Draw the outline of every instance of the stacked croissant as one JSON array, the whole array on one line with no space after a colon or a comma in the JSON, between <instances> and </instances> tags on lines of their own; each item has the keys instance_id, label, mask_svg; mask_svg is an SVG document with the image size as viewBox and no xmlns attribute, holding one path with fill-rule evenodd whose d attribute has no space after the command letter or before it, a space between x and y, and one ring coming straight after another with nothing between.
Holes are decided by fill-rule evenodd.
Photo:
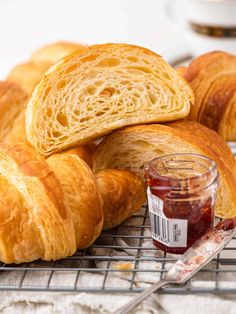
<instances>
[{"instance_id":1,"label":"stacked croissant","mask_svg":"<svg viewBox=\"0 0 236 314\"><path fill-rule=\"evenodd\" d=\"M73 43L59 42L42 48L35 52L28 63L18 65L9 73L7 80L0 82L0 178L1 205L0 210L0 260L6 263L18 263L36 260L54 260L74 254L76 250L86 248L94 242L103 229L113 228L137 211L145 201L145 184L143 178L143 168L145 163L158 156L169 153L190 152L206 155L216 161L220 175L220 185L216 207L216 214L221 217L233 217L236 213L236 165L233 155L224 140L234 140L236 136L236 128L233 123L236 105L236 57L222 52L215 52L198 58L187 68L181 68L177 72L158 55L151 51L141 47L124 44L108 44L86 47Z\"/></svg>"}]
</instances>

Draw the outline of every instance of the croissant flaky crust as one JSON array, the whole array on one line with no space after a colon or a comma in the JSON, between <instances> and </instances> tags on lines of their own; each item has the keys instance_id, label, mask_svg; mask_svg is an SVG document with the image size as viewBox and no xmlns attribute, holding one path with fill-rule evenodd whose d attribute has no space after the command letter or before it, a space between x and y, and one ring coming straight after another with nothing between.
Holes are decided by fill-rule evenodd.
<instances>
[{"instance_id":1,"label":"croissant flaky crust","mask_svg":"<svg viewBox=\"0 0 236 314\"><path fill-rule=\"evenodd\" d=\"M86 143L94 139L102 136L117 128L128 125L158 121L169 121L185 117L189 112L193 98L192 91L182 78L157 54L141 47L123 44L108 44L87 47L61 60L47 71L35 89L27 105L26 114L26 133L29 141L42 155L48 155L74 145Z\"/></svg>"},{"instance_id":2,"label":"croissant flaky crust","mask_svg":"<svg viewBox=\"0 0 236 314\"><path fill-rule=\"evenodd\" d=\"M4 81L0 81L0 141L6 139L14 126L14 122L18 117L23 110L28 96L19 86L14 83Z\"/></svg>"},{"instance_id":3,"label":"croissant flaky crust","mask_svg":"<svg viewBox=\"0 0 236 314\"><path fill-rule=\"evenodd\" d=\"M236 80L236 56L230 54L225 52L215 51L203 55L195 59L188 67L183 70L179 70L183 76L190 84L195 96L195 104L191 109L188 119L199 122L216 131L227 141L236 141Z\"/></svg>"},{"instance_id":4,"label":"croissant flaky crust","mask_svg":"<svg viewBox=\"0 0 236 314\"><path fill-rule=\"evenodd\" d=\"M83 47L83 46L75 43L65 42L55 42L57 43L50 44L39 49L34 52L28 62L17 65L11 70L6 79L11 82L17 83L27 94L31 94L35 86L40 80L47 69L61 58L74 52Z\"/></svg>"},{"instance_id":5,"label":"croissant flaky crust","mask_svg":"<svg viewBox=\"0 0 236 314\"><path fill-rule=\"evenodd\" d=\"M0 260L9 263L17 263L39 259L48 260L61 258L72 255L77 249L89 246L100 233L103 225L103 217L102 200L96 184L95 178L87 164L74 155L54 155L47 161L25 145L2 145L0 147L0 170L3 190L1 189L1 193L5 193L6 197L2 194L1 203L0 248Z\"/></svg>"},{"instance_id":6,"label":"croissant flaky crust","mask_svg":"<svg viewBox=\"0 0 236 314\"><path fill-rule=\"evenodd\" d=\"M116 226L140 208L145 199L144 185L136 175L127 171L103 169L94 175L88 165L74 153L58 154L52 155L46 160L32 149L24 144L0 144L0 182L1 186L0 193L0 261L7 263L17 263L33 261L37 259L48 260L54 260L66 257L74 254L76 250L85 248L92 244L100 234L101 230Z\"/></svg>"},{"instance_id":7,"label":"croissant flaky crust","mask_svg":"<svg viewBox=\"0 0 236 314\"><path fill-rule=\"evenodd\" d=\"M137 175L129 171L122 171L115 169L106 169L95 172L95 175L99 190L102 196L103 201L104 215L104 222L103 229L108 229L116 226L120 224L127 218L131 216L140 209L140 208L144 203L146 199L146 191L144 183L139 179Z\"/></svg>"},{"instance_id":8,"label":"croissant flaky crust","mask_svg":"<svg viewBox=\"0 0 236 314\"><path fill-rule=\"evenodd\" d=\"M19 85L26 93L30 95L32 92L35 86L39 81L45 72L51 65L51 63L47 62L40 62L38 63L28 62L26 63L20 64L15 66L10 72L7 77L7 81L15 83Z\"/></svg>"},{"instance_id":9,"label":"croissant flaky crust","mask_svg":"<svg viewBox=\"0 0 236 314\"><path fill-rule=\"evenodd\" d=\"M58 60L84 47L80 44L75 43L71 42L70 42L61 41L50 44L49 44L36 50L32 55L30 59L31 61L35 63L42 62L49 62L52 64L56 63Z\"/></svg>"},{"instance_id":10,"label":"croissant flaky crust","mask_svg":"<svg viewBox=\"0 0 236 314\"><path fill-rule=\"evenodd\" d=\"M208 156L216 162L220 175L220 181L216 206L216 214L221 217L228 218L236 216L236 196L235 192L236 186L236 163L230 150L220 136L215 132L197 123L188 121L184 122L173 122L166 125L144 125L129 127L116 131L105 138L103 142L99 145L94 157L94 170L109 168L125 169L130 170L138 174L142 177L144 176L143 168L145 163L159 156L172 153L196 153Z\"/></svg>"}]
</instances>

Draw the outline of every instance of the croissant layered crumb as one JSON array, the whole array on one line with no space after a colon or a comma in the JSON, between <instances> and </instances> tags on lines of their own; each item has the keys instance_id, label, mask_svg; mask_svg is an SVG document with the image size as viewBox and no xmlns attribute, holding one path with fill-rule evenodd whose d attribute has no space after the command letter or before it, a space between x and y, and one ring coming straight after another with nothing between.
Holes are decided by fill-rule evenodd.
<instances>
[{"instance_id":1,"label":"croissant layered crumb","mask_svg":"<svg viewBox=\"0 0 236 314\"><path fill-rule=\"evenodd\" d=\"M47 69L57 61L61 58L78 50L82 48L82 46L78 44L67 42L57 42L46 46L39 49L33 53L29 62L17 65L11 70L6 79L10 82L18 84L22 89L21 94L23 93L23 89L27 94L31 94L35 86L39 81ZM8 115L10 121L11 118L12 126L4 135L4 140L14 142L27 142L25 134L25 113L22 106L21 112L18 117L14 120L10 113ZM18 103L17 97L14 98L10 97L15 101L11 101L12 105L8 107L13 111L17 109ZM9 98L8 94L5 94L5 99ZM9 86L14 85L6 82L3 84L8 84ZM15 87L19 94L19 87L18 89ZM26 94L25 96L24 104L26 101ZM16 96L20 96L15 92ZM0 123L2 124L4 129L4 123ZM14 90L12 87L11 89L13 92Z\"/></svg>"},{"instance_id":2,"label":"croissant layered crumb","mask_svg":"<svg viewBox=\"0 0 236 314\"><path fill-rule=\"evenodd\" d=\"M60 61L48 71L34 91L28 103L26 113L26 131L28 140L40 153L47 155L74 145L86 143L93 139L104 135L115 129L127 125L157 121L169 121L185 117L189 112L193 97L190 88L162 58L149 50L139 47L122 44L108 44L93 46L83 49Z\"/></svg>"}]
</instances>

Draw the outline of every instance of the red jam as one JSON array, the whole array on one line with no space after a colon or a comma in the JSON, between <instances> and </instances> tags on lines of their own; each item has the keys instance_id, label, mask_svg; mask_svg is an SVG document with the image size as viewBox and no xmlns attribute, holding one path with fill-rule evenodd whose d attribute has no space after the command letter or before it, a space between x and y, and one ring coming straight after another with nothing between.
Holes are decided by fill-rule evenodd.
<instances>
[{"instance_id":1,"label":"red jam","mask_svg":"<svg viewBox=\"0 0 236 314\"><path fill-rule=\"evenodd\" d=\"M151 161L145 170L146 181L152 195L156 196L163 201L163 214L168 219L179 219L187 221L186 238L185 245L177 246L177 244L164 243L153 237L153 243L160 249L166 252L177 254L182 254L197 240L211 228L213 227L215 194L217 183L218 174L214 165L210 172L208 168L214 162L205 157L191 154L177 154L160 157ZM206 164L205 167L199 166L198 163L203 164L201 157ZM191 163L189 163L188 156L190 156ZM172 165L168 167L168 162ZM149 205L149 213L150 211L150 203ZM186 173L183 176L182 172ZM181 162L177 163L179 159Z\"/></svg>"},{"instance_id":2,"label":"red jam","mask_svg":"<svg viewBox=\"0 0 236 314\"><path fill-rule=\"evenodd\" d=\"M216 225L216 229L220 229L226 231L236 228L236 218L229 218L231 219L226 219L220 222Z\"/></svg>"}]
</instances>

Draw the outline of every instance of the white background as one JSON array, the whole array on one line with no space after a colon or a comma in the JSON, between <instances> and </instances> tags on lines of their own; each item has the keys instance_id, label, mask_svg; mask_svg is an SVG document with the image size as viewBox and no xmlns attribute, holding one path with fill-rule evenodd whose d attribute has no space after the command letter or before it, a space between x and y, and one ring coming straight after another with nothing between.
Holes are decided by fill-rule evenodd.
<instances>
[{"instance_id":1,"label":"white background","mask_svg":"<svg viewBox=\"0 0 236 314\"><path fill-rule=\"evenodd\" d=\"M166 7L168 0L37 0L0 0L0 79L4 79L12 66L18 63L26 61L33 50L45 44L59 40L66 40L79 42L85 44L89 44L111 42L124 42L138 44L149 48L164 56L169 62L182 54L182 50L186 50L186 45L177 29L174 28L173 24L166 13Z\"/></svg>"}]
</instances>

